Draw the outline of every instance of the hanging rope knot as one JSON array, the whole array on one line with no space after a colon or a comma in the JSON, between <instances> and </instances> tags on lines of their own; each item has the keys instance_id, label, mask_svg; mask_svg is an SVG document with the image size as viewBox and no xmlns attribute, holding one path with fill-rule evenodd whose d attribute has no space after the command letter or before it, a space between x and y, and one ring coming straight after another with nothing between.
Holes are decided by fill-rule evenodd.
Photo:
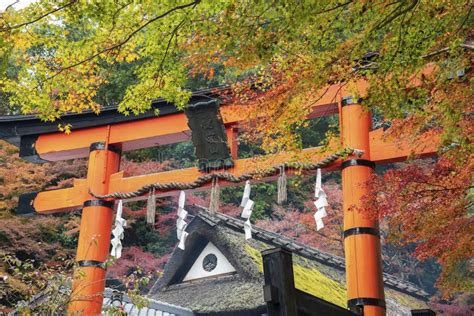
<instances>
[{"instance_id":1,"label":"hanging rope knot","mask_svg":"<svg viewBox=\"0 0 474 316\"><path fill-rule=\"evenodd\" d=\"M280 175L278 179L277 186L277 203L280 205L287 201L287 179L285 171L285 164L282 164L279 169L280 169Z\"/></svg>"},{"instance_id":2,"label":"hanging rope knot","mask_svg":"<svg viewBox=\"0 0 474 316\"><path fill-rule=\"evenodd\" d=\"M156 214L156 199L155 190L154 186L151 186L151 190L148 199L147 204L146 223L154 226L155 222Z\"/></svg>"},{"instance_id":3,"label":"hanging rope knot","mask_svg":"<svg viewBox=\"0 0 474 316\"><path fill-rule=\"evenodd\" d=\"M220 191L218 180L219 178L217 174L212 178L212 184L210 202L209 210L212 212L217 212L219 207Z\"/></svg>"}]
</instances>

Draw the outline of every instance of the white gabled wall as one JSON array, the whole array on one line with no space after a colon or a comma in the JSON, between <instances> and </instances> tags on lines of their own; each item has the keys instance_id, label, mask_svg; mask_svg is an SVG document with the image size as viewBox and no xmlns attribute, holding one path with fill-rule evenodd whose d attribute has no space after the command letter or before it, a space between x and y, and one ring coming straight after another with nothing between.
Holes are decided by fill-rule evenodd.
<instances>
[{"instance_id":1,"label":"white gabled wall","mask_svg":"<svg viewBox=\"0 0 474 316\"><path fill-rule=\"evenodd\" d=\"M222 252L218 250L216 246L209 241L184 278L183 281L189 281L198 279L206 277L215 276L228 273L235 272L236 270L222 253ZM216 266L212 271L208 271L204 270L203 265L203 259L209 254L214 254L217 258L217 262Z\"/></svg>"}]
</instances>

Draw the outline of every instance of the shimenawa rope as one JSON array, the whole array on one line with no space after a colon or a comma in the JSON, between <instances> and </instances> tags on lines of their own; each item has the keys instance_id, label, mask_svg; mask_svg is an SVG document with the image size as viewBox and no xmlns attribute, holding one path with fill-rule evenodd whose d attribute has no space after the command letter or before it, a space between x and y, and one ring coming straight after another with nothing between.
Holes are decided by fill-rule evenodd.
<instances>
[{"instance_id":1,"label":"shimenawa rope","mask_svg":"<svg viewBox=\"0 0 474 316\"><path fill-rule=\"evenodd\" d=\"M346 148L329 156L317 163L311 163L305 164L297 162L293 162L276 165L262 171L246 173L238 176L228 172L217 172L208 174L198 177L195 181L186 183L182 182L156 183L146 185L135 191L129 192L116 192L104 195L95 194L95 193L89 190L89 194L98 199L106 199L110 198L121 199L128 199L138 197L148 193L153 190L164 192L174 190L185 190L194 189L213 181L223 180L234 183L239 183L256 178L262 178L271 176L277 174L284 168L287 170L295 169L308 171L326 167L341 158L353 154L360 156L364 153L359 149Z\"/></svg>"}]
</instances>

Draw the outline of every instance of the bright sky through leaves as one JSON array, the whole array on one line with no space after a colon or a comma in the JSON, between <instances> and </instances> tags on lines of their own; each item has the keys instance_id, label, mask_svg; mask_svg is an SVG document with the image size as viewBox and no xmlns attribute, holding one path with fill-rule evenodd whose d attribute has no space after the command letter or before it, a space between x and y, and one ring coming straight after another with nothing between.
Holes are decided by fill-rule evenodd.
<instances>
[{"instance_id":1,"label":"bright sky through leaves","mask_svg":"<svg viewBox=\"0 0 474 316\"><path fill-rule=\"evenodd\" d=\"M24 8L30 4L31 3L35 2L37 0L21 0L17 1L13 0L1 0L0 3L0 12L4 11L8 6L13 4L13 8L17 9L18 10Z\"/></svg>"}]
</instances>

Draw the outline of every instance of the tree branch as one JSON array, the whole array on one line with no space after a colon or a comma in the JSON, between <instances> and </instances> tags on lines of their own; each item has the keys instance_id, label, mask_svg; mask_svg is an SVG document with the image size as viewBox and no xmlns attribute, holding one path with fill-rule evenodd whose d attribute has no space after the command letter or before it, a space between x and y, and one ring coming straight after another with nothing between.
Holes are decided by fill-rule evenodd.
<instances>
[{"instance_id":1,"label":"tree branch","mask_svg":"<svg viewBox=\"0 0 474 316\"><path fill-rule=\"evenodd\" d=\"M131 4L132 3L131 1L124 4L113 13L112 18L112 27L109 32L110 35L115 29L116 25L116 21L117 17L121 11Z\"/></svg>"},{"instance_id":2,"label":"tree branch","mask_svg":"<svg viewBox=\"0 0 474 316\"><path fill-rule=\"evenodd\" d=\"M445 47L436 51L420 56L423 58L429 58L442 53L450 51L450 49L449 47ZM459 45L462 48L469 50L474 50L474 45L471 44L473 43L464 43Z\"/></svg>"},{"instance_id":3,"label":"tree branch","mask_svg":"<svg viewBox=\"0 0 474 316\"><path fill-rule=\"evenodd\" d=\"M165 50L165 53L161 61L158 69L158 73L162 73L161 72L163 69L164 64L165 60L167 57L172 41L175 36L177 36L177 32L180 27L184 24L187 18L187 16L185 16L182 20L173 30L168 41L167 46ZM192 7L194 8L197 4L197 3Z\"/></svg>"},{"instance_id":4,"label":"tree branch","mask_svg":"<svg viewBox=\"0 0 474 316\"><path fill-rule=\"evenodd\" d=\"M371 32L377 30L375 29L380 29L384 27L392 22L399 17L403 15L414 8L418 3L420 1L416 0L412 0L410 4L402 10L403 6L404 8L405 1L404 1L391 12L383 19L378 23L376 25L371 31Z\"/></svg>"},{"instance_id":5,"label":"tree branch","mask_svg":"<svg viewBox=\"0 0 474 316\"><path fill-rule=\"evenodd\" d=\"M5 12L11 8L12 7L20 1L18 0L15 1L7 6L4 11Z\"/></svg>"},{"instance_id":6,"label":"tree branch","mask_svg":"<svg viewBox=\"0 0 474 316\"><path fill-rule=\"evenodd\" d=\"M18 28L32 24L33 24L39 21L48 16L66 8L76 3L78 1L76 0L72 0L64 5L56 8L41 15L33 20L18 24L11 26L3 27L0 31L1 32Z\"/></svg>"},{"instance_id":7,"label":"tree branch","mask_svg":"<svg viewBox=\"0 0 474 316\"><path fill-rule=\"evenodd\" d=\"M175 11L187 8L191 6L197 5L201 0L197 0L190 3L178 6L175 7L167 11L162 14L151 19L133 31L123 40L118 43L103 49L96 53L86 58L75 63L69 65L62 68L57 72L51 76L46 78L45 80L50 80L61 74L63 72L69 69L76 67L93 59L105 53L113 50L118 48L122 46L132 39L137 33L144 29L151 24L156 21L167 16Z\"/></svg>"},{"instance_id":8,"label":"tree branch","mask_svg":"<svg viewBox=\"0 0 474 316\"><path fill-rule=\"evenodd\" d=\"M417 195L417 196L421 195L421 197L426 197L430 195L431 194L436 194L438 197L438 193L443 192L449 192L461 190L465 190L465 188L461 187L457 187L459 188L450 188L434 189L430 189L418 190L416 191L411 194L412 196Z\"/></svg>"},{"instance_id":9,"label":"tree branch","mask_svg":"<svg viewBox=\"0 0 474 316\"><path fill-rule=\"evenodd\" d=\"M469 8L468 12L464 18L460 25L455 33L456 34L463 28L465 24L468 20L472 12L472 10L474 6L474 5L470 5Z\"/></svg>"},{"instance_id":10,"label":"tree branch","mask_svg":"<svg viewBox=\"0 0 474 316\"><path fill-rule=\"evenodd\" d=\"M390 66L387 68L391 69L396 57L400 51L403 44L404 36L404 29L408 29L409 26L412 19L418 3L415 3L415 4L412 9L413 9L412 13L409 19L408 25L405 25L405 20L408 13L408 11L404 12L403 15L402 19L400 22L399 30L397 47L390 61Z\"/></svg>"},{"instance_id":11,"label":"tree branch","mask_svg":"<svg viewBox=\"0 0 474 316\"><path fill-rule=\"evenodd\" d=\"M346 1L348 2L341 3L335 6L328 9L325 9L321 11L314 13L314 15L317 15L330 12L346 6L353 2L352 0L350 1Z\"/></svg>"}]
</instances>

